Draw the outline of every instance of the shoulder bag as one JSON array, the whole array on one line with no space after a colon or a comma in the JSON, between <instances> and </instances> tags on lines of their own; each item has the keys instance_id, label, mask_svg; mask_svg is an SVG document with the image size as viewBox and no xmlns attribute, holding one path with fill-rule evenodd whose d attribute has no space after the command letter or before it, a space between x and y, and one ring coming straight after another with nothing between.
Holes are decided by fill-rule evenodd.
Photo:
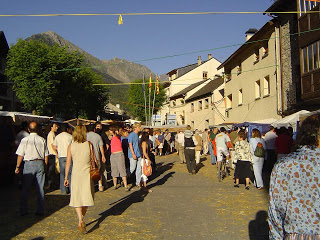
<instances>
[{"instance_id":1,"label":"shoulder bag","mask_svg":"<svg viewBox=\"0 0 320 240\"><path fill-rule=\"evenodd\" d=\"M97 167L92 155L93 154L92 151L90 142L87 143L89 143L90 155L90 160L91 158L90 165L90 177L92 181L96 181L100 180L101 177L100 174L98 167Z\"/></svg>"},{"instance_id":2,"label":"shoulder bag","mask_svg":"<svg viewBox=\"0 0 320 240\"><path fill-rule=\"evenodd\" d=\"M147 165L147 161L144 157L143 159L143 174L148 177L149 176L152 174L152 168L151 164Z\"/></svg>"},{"instance_id":3,"label":"shoulder bag","mask_svg":"<svg viewBox=\"0 0 320 240\"><path fill-rule=\"evenodd\" d=\"M256 148L254 152L254 155L257 157L265 157L265 150L261 142L258 142Z\"/></svg>"}]
</instances>

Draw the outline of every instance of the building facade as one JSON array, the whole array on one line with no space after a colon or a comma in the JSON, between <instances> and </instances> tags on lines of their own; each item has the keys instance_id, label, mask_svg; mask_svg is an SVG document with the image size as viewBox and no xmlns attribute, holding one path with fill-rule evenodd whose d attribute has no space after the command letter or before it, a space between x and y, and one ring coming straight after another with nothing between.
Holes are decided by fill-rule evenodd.
<instances>
[{"instance_id":1,"label":"building facade","mask_svg":"<svg viewBox=\"0 0 320 240\"><path fill-rule=\"evenodd\" d=\"M194 94L211 81L222 74L223 70L217 70L217 68L221 63L210 55L209 53L207 61L202 61L200 56L197 63L173 70L167 73L169 81L170 82L165 84L165 89L167 96L167 100L160 111L158 113L161 117L163 124L166 124L165 120L167 115L176 115L177 125L191 125L196 126L200 118L202 118L202 113L207 115L206 111L213 111L212 108L206 107L212 103L212 90L208 96L203 101L203 108L201 112L197 112L197 116L193 116L195 112L191 112L191 106L195 103L187 102L188 97ZM215 123L212 113L210 118L204 120L203 126L198 125L202 128L204 128L206 120L209 119L210 125Z\"/></svg>"},{"instance_id":2,"label":"building facade","mask_svg":"<svg viewBox=\"0 0 320 240\"><path fill-rule=\"evenodd\" d=\"M282 107L281 104L282 99L281 92L281 87L279 63L279 45L275 30L276 26L274 21L269 21L258 31L250 38L250 36L246 38L246 42L228 58L225 62L220 65L218 69L224 68L225 90L225 95L226 113L225 111L226 122L235 123L249 121L277 120L281 118Z\"/></svg>"}]
</instances>

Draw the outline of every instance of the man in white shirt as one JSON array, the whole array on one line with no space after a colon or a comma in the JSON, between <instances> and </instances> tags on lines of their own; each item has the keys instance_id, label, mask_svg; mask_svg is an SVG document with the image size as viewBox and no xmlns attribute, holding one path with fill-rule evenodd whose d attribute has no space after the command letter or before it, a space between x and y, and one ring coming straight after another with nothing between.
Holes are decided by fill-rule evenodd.
<instances>
[{"instance_id":1,"label":"man in white shirt","mask_svg":"<svg viewBox=\"0 0 320 240\"><path fill-rule=\"evenodd\" d=\"M185 148L184 153L185 151L185 156L188 172L193 175L196 174L196 170L195 153L195 147L198 143L196 139L191 130L190 124L189 126L188 124L187 129L184 133L184 142L183 144Z\"/></svg>"},{"instance_id":2,"label":"man in white shirt","mask_svg":"<svg viewBox=\"0 0 320 240\"><path fill-rule=\"evenodd\" d=\"M48 188L52 188L54 186L52 186L55 181L54 181L56 178L55 168L56 154L52 147L56 134L58 130L58 126L57 123L51 123L50 126L50 132L48 133L47 140L47 145L49 153L48 161L47 178L47 186Z\"/></svg>"},{"instance_id":3,"label":"man in white shirt","mask_svg":"<svg viewBox=\"0 0 320 240\"><path fill-rule=\"evenodd\" d=\"M92 143L93 147L99 167L101 178L98 182L99 184L99 191L103 191L104 189L103 183L106 187L107 181L107 175L105 169L107 169L103 166L106 162L106 160L104 150L104 146L103 141L100 135L94 132L95 126L94 124L89 124L87 127L87 141L89 141Z\"/></svg>"},{"instance_id":4,"label":"man in white shirt","mask_svg":"<svg viewBox=\"0 0 320 240\"><path fill-rule=\"evenodd\" d=\"M227 160L228 161L229 161L230 155L228 148L229 145L232 145L229 137L226 133L226 129L223 127L220 128L220 133L216 135L215 140L217 152L217 169L219 169L220 165L220 163L223 159L223 155L225 155Z\"/></svg>"},{"instance_id":5,"label":"man in white shirt","mask_svg":"<svg viewBox=\"0 0 320 240\"><path fill-rule=\"evenodd\" d=\"M28 123L26 122L22 122L21 125L21 130L16 136L15 140L15 144L16 148L18 147L22 139L28 136L29 136L28 127ZM22 162L20 170L20 174L17 175L18 185L20 189L22 186L22 176L23 166L23 162Z\"/></svg>"},{"instance_id":6,"label":"man in white shirt","mask_svg":"<svg viewBox=\"0 0 320 240\"><path fill-rule=\"evenodd\" d=\"M277 160L277 157L275 151L275 141L277 137L276 133L274 131L274 127L272 126L270 126L270 131L265 134L264 139L266 146L266 151L267 153L264 164L265 164L265 170L269 173L271 173L273 166Z\"/></svg>"},{"instance_id":7,"label":"man in white shirt","mask_svg":"<svg viewBox=\"0 0 320 240\"><path fill-rule=\"evenodd\" d=\"M72 164L70 167L68 179L69 179L69 187L65 187L64 185L65 175L65 169L67 154L67 150L72 141L72 135L67 132L68 128L68 124L62 124L60 128L61 129L61 133L56 136L52 145L52 147L56 155L58 156L60 169L60 189L62 194L67 194L70 189L71 183L72 178L71 180Z\"/></svg>"},{"instance_id":8,"label":"man in white shirt","mask_svg":"<svg viewBox=\"0 0 320 240\"><path fill-rule=\"evenodd\" d=\"M184 134L182 130L179 130L179 132L176 136L176 140L178 144L178 152L180 160L180 164L185 164L186 162L184 150Z\"/></svg>"},{"instance_id":9,"label":"man in white shirt","mask_svg":"<svg viewBox=\"0 0 320 240\"><path fill-rule=\"evenodd\" d=\"M43 216L44 214L44 192L45 170L46 166L48 162L48 151L45 139L37 135L37 122L30 122L29 127L30 135L22 139L16 152L17 156L17 163L15 173L19 175L22 161L24 161L23 178L22 192L20 208L20 215L23 216L28 214L28 198L30 189L34 180L37 182L38 198L37 210L36 215Z\"/></svg>"}]
</instances>

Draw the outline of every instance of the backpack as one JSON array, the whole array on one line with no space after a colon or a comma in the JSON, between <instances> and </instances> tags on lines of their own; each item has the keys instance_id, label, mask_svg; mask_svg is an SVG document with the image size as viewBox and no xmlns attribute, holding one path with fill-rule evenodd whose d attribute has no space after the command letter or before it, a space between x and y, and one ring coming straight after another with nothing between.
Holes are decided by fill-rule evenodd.
<instances>
[{"instance_id":1,"label":"backpack","mask_svg":"<svg viewBox=\"0 0 320 240\"><path fill-rule=\"evenodd\" d=\"M258 142L256 148L254 152L254 156L259 157L265 157L265 150L261 142Z\"/></svg>"}]
</instances>

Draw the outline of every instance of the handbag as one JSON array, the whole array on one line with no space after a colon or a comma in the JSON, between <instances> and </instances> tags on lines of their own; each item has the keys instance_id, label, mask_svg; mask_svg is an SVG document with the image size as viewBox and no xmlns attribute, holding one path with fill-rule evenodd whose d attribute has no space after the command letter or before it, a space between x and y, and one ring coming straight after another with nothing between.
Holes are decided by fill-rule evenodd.
<instances>
[{"instance_id":1,"label":"handbag","mask_svg":"<svg viewBox=\"0 0 320 240\"><path fill-rule=\"evenodd\" d=\"M145 158L143 158L144 163L143 164L143 174L148 177L149 176L152 174L152 168L151 164L147 165L147 162Z\"/></svg>"},{"instance_id":2,"label":"handbag","mask_svg":"<svg viewBox=\"0 0 320 240\"><path fill-rule=\"evenodd\" d=\"M257 157L265 157L265 150L261 142L258 142L256 148L254 152L254 155Z\"/></svg>"},{"instance_id":3,"label":"handbag","mask_svg":"<svg viewBox=\"0 0 320 240\"><path fill-rule=\"evenodd\" d=\"M89 162L91 163L90 166L90 177L92 181L96 181L100 180L101 177L100 174L98 167L96 165L95 161L93 160L91 146L90 141L89 143L90 153L90 157L91 161Z\"/></svg>"}]
</instances>

